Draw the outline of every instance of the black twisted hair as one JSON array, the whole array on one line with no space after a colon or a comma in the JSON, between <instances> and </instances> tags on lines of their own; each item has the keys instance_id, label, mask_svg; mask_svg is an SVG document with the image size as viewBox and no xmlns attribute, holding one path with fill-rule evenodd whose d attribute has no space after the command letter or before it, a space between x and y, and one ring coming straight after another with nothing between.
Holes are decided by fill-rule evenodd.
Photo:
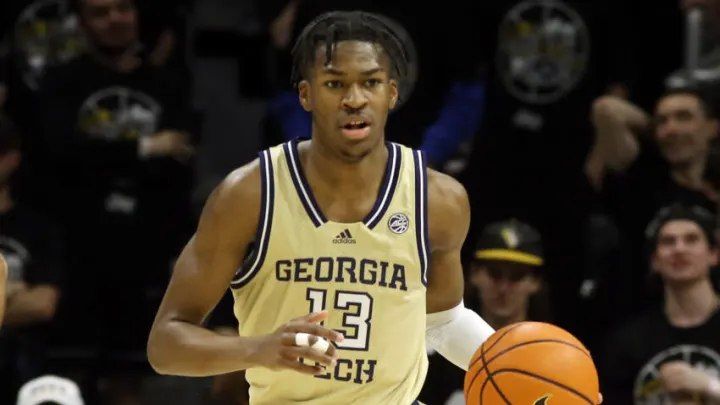
<instances>
[{"instance_id":1,"label":"black twisted hair","mask_svg":"<svg viewBox=\"0 0 720 405\"><path fill-rule=\"evenodd\" d=\"M325 44L326 65L331 62L334 45L338 42L346 40L354 40L370 42L380 46L389 58L391 65L390 76L398 80L404 80L408 74L409 58L408 45L395 28L395 23L387 18L380 15L362 11L332 11L318 16L303 29L292 49L293 65L291 76L291 82L295 87L303 79L307 78L308 72L314 62L315 55L318 45Z\"/></svg>"}]
</instances>

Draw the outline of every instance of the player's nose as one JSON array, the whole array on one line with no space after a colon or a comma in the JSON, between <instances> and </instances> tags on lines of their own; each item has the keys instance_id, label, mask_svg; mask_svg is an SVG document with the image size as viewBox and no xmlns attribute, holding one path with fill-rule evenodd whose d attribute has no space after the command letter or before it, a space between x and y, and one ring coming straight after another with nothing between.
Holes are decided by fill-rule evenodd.
<instances>
[{"instance_id":1,"label":"player's nose","mask_svg":"<svg viewBox=\"0 0 720 405\"><path fill-rule=\"evenodd\" d=\"M349 86L342 100L343 108L351 110L357 110L363 108L367 103L367 99L362 90L359 84L356 83L350 86Z\"/></svg>"}]
</instances>

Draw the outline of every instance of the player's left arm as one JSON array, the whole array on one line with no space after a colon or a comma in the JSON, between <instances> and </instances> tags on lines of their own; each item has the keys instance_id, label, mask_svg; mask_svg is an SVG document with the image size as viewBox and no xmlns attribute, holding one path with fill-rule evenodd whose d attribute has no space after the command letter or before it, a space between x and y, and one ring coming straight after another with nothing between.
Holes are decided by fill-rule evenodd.
<instances>
[{"instance_id":1,"label":"player's left arm","mask_svg":"<svg viewBox=\"0 0 720 405\"><path fill-rule=\"evenodd\" d=\"M428 271L427 302L427 323L426 334L427 344L460 368L467 370L472 356L479 346L495 331L473 311L464 307L462 299L464 290L463 271L461 260L461 249L468 232L470 221L470 207L466 191L461 184L451 177L428 168L428 214L430 253L430 265Z\"/></svg>"}]
</instances>

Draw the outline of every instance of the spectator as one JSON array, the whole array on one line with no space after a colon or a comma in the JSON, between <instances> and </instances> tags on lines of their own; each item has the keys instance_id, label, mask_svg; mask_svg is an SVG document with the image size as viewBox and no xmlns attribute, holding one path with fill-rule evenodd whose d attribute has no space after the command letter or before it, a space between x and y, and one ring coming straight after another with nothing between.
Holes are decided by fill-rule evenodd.
<instances>
[{"instance_id":1,"label":"spectator","mask_svg":"<svg viewBox=\"0 0 720 405\"><path fill-rule=\"evenodd\" d=\"M89 41L90 52L71 62L48 71L42 86L44 136L53 163L54 195L62 195L63 199L51 198L48 208L67 224L73 272L69 276L73 290L68 292L72 318L68 320L66 340L74 344L99 345L102 363L98 367L107 372L109 392L128 391L124 387L139 387L139 371L145 370L144 347L153 314L166 284L173 259L190 230L193 220L189 209L193 148L187 86L173 70L151 64L139 45L139 17L134 0L77 0L75 4L80 23Z\"/></svg>"},{"instance_id":2,"label":"spectator","mask_svg":"<svg viewBox=\"0 0 720 405\"><path fill-rule=\"evenodd\" d=\"M714 231L714 216L701 207L676 204L660 210L647 229L648 245L651 250L650 261L653 274L661 280L664 303L621 328L610 338L602 370L603 395L608 404L649 404L672 403L695 404L720 404L720 339L720 299L711 285L710 276L711 268L718 264L718 246Z\"/></svg>"},{"instance_id":3,"label":"spectator","mask_svg":"<svg viewBox=\"0 0 720 405\"><path fill-rule=\"evenodd\" d=\"M54 319L60 295L65 257L62 238L55 226L33 211L14 201L11 193L10 180L20 164L21 156L18 130L6 119L0 119L0 252L6 257L8 266L7 303L3 328L0 334L0 373L4 376L0 381L0 403L11 403L21 383L43 372L49 327L48 322Z\"/></svg>"},{"instance_id":4,"label":"spectator","mask_svg":"<svg viewBox=\"0 0 720 405\"><path fill-rule=\"evenodd\" d=\"M593 99L606 92L625 94L633 62L626 38L633 35L628 16L629 2L598 2L582 0L504 0L472 3L470 27L481 33L473 48L483 51L487 74L487 107L483 124L475 139L469 165L462 178L471 198L473 217L472 229L478 229L499 218L522 214L543 236L546 264L545 280L553 288L548 291L558 324L573 331L584 322L575 310L581 301L578 293L584 277L582 252L584 248L583 234L594 196L581 174L583 158L592 138L592 129L587 119L587 112Z\"/></svg>"},{"instance_id":5,"label":"spectator","mask_svg":"<svg viewBox=\"0 0 720 405\"><path fill-rule=\"evenodd\" d=\"M632 272L630 280L637 298L630 304L637 309L645 304L638 299L642 296L644 274L644 258L636 253L642 251L644 240L643 231L654 212L661 207L676 201L699 206L715 212L717 203L717 191L710 186L710 179L705 177L708 152L712 141L718 136L718 122L715 113L703 93L693 89L678 89L669 91L658 100L653 118L627 101L616 97L604 96L594 102L592 116L596 132L595 144L586 161L586 173L596 188L602 192L605 205L627 241L628 263Z\"/></svg>"},{"instance_id":6,"label":"spectator","mask_svg":"<svg viewBox=\"0 0 720 405\"><path fill-rule=\"evenodd\" d=\"M544 293L541 270L544 261L541 235L532 227L515 219L489 224L480 235L470 266L470 287L466 296L466 305L474 310L496 330L511 324L524 321L550 321L550 313L547 297ZM426 382L420 397L422 401L431 404L463 404L462 394L464 374L439 355L432 354Z\"/></svg>"},{"instance_id":7,"label":"spectator","mask_svg":"<svg viewBox=\"0 0 720 405\"><path fill-rule=\"evenodd\" d=\"M0 3L0 110L8 114L20 128L23 136L23 164L15 176L14 197L17 201L34 206L43 196L41 191L43 179L39 178L47 158L41 154L40 124L37 118L37 93L38 87L47 69L70 60L80 54L84 48L84 41L75 15L71 12L68 0L5 0Z\"/></svg>"}]
</instances>

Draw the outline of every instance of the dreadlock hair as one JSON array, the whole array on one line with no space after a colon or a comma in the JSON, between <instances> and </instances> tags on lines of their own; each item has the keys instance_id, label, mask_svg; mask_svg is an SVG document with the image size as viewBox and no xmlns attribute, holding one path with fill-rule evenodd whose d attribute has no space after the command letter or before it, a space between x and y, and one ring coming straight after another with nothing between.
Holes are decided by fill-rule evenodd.
<instances>
[{"instance_id":1,"label":"dreadlock hair","mask_svg":"<svg viewBox=\"0 0 720 405\"><path fill-rule=\"evenodd\" d=\"M383 16L363 11L332 11L320 15L307 25L300 34L292 49L293 65L291 76L292 85L297 87L300 81L306 78L309 70L314 62L315 53L319 44L325 44L325 66L331 62L334 48L338 42L348 40L355 40L373 43L380 46L389 58L391 65L390 76L400 81L408 76L409 56L408 45L394 28L395 23Z\"/></svg>"}]
</instances>

